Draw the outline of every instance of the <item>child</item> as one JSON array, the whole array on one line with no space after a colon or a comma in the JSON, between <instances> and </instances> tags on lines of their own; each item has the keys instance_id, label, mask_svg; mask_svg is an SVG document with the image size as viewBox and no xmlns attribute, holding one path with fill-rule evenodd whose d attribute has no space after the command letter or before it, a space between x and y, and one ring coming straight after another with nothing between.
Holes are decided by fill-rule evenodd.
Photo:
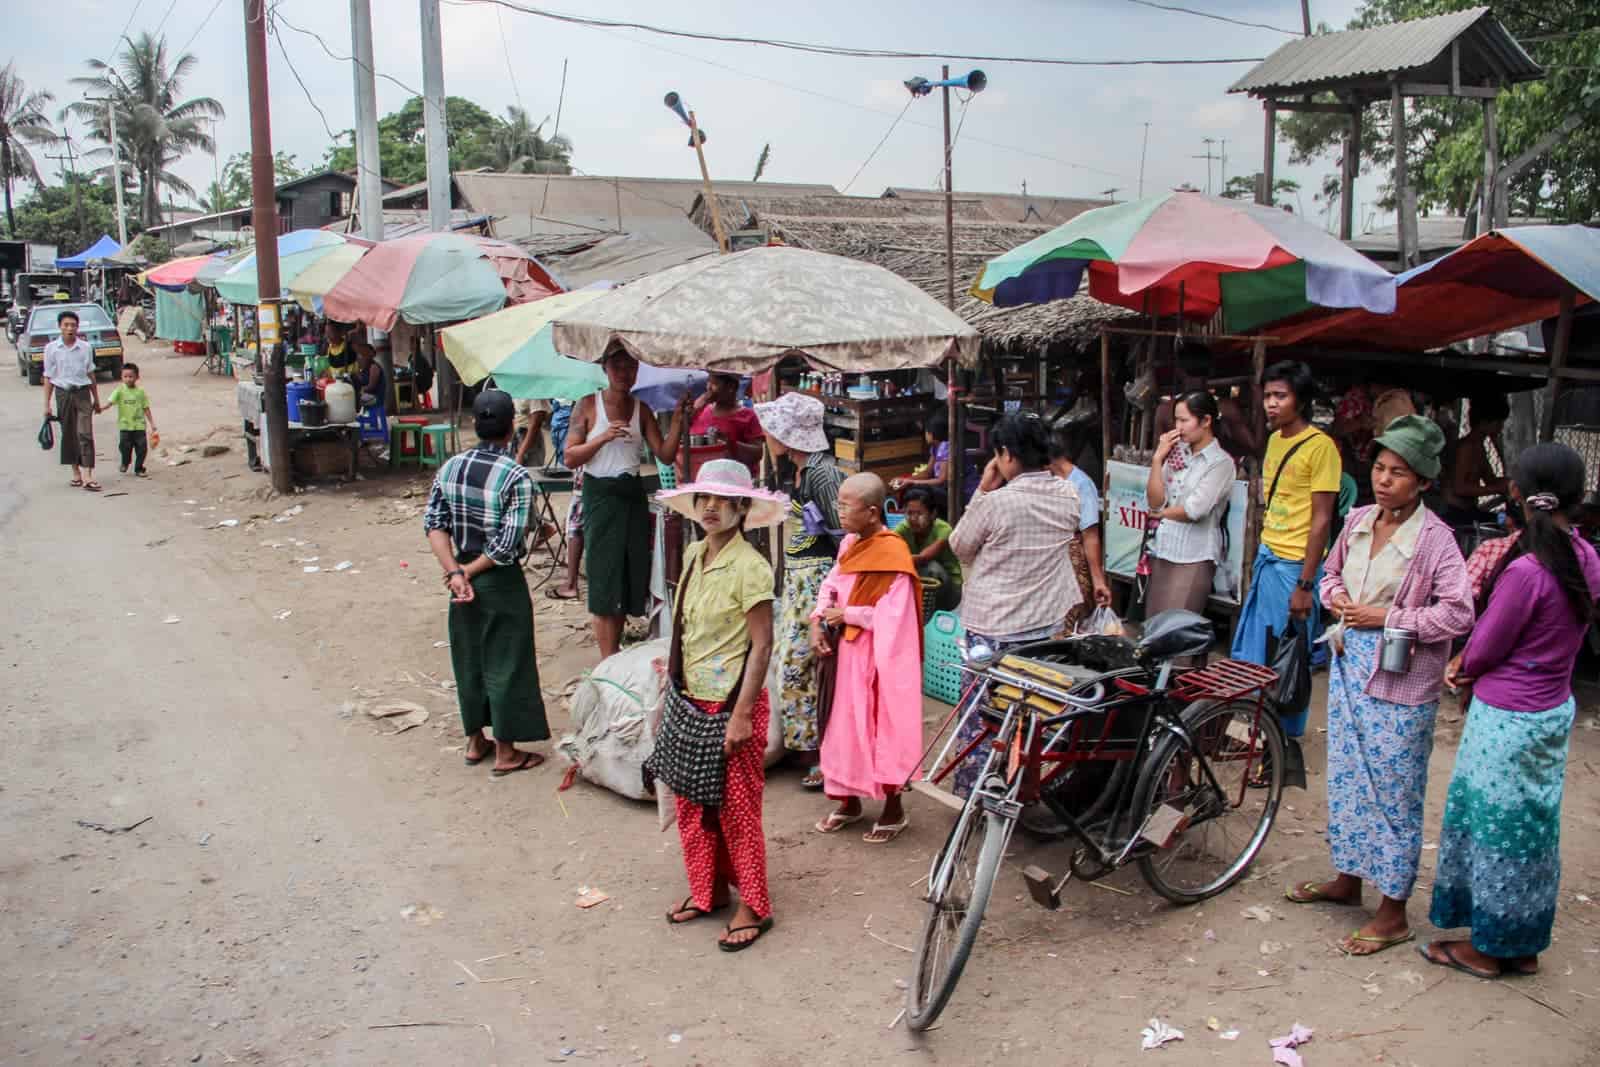
<instances>
[{"instance_id":1,"label":"child","mask_svg":"<svg viewBox=\"0 0 1600 1067\"><path fill-rule=\"evenodd\" d=\"M947 543L953 528L946 521L937 517L932 491L923 486L915 486L905 491L903 509L905 518L895 532L906 542L919 575L926 578L937 578L940 582L935 603L937 610L952 611L959 605L962 579L961 564Z\"/></svg>"},{"instance_id":2,"label":"child","mask_svg":"<svg viewBox=\"0 0 1600 1067\"><path fill-rule=\"evenodd\" d=\"M922 486L933 490L936 499L942 507L948 474L946 468L950 453L948 438L948 415L941 411L935 411L929 417L925 425L924 439L930 451L929 462L917 468L908 476L894 479L889 487L896 493L914 486Z\"/></svg>"},{"instance_id":3,"label":"child","mask_svg":"<svg viewBox=\"0 0 1600 1067\"><path fill-rule=\"evenodd\" d=\"M139 369L135 363L125 362L122 369L122 383L112 391L105 404L96 409L97 414L114 406L117 411L117 421L119 433L120 472L126 473L132 460L136 476L143 478L148 476L145 466L149 446L160 442L146 391L138 385ZM147 441L146 429L147 425L152 439Z\"/></svg>"}]
</instances>

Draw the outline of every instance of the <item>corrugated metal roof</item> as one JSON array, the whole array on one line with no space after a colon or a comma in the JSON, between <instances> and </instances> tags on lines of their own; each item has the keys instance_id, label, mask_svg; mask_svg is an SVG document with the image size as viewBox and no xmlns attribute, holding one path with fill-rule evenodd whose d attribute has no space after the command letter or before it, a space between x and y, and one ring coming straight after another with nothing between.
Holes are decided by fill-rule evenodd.
<instances>
[{"instance_id":1,"label":"corrugated metal roof","mask_svg":"<svg viewBox=\"0 0 1600 1067\"><path fill-rule=\"evenodd\" d=\"M1450 43L1461 40L1461 76L1463 84L1506 84L1540 78L1544 73L1510 33L1493 16L1489 7L1476 7L1452 13L1369 28L1315 36L1289 42L1235 82L1229 91L1268 95L1277 90L1389 76L1442 64L1442 68L1429 81L1447 82Z\"/></svg>"}]
</instances>

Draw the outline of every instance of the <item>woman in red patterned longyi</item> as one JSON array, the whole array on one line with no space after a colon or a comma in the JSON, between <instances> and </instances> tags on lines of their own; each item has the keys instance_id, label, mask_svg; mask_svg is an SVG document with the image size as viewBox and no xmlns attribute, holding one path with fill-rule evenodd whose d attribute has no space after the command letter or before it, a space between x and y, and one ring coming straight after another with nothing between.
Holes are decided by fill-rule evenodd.
<instances>
[{"instance_id":1,"label":"woman in red patterned longyi","mask_svg":"<svg viewBox=\"0 0 1600 1067\"><path fill-rule=\"evenodd\" d=\"M658 494L660 502L701 525L706 537L685 550L679 592L678 631L672 683L700 713L731 712L722 744L726 767L721 807L711 809L677 796L676 814L690 894L665 916L675 926L725 910L730 905L730 886L739 889L740 904L717 942L723 951L740 951L755 943L774 924L768 890L762 816L764 753L771 710L765 683L773 639L772 608L774 577L769 563L742 534L746 527L779 523L788 510L785 496L754 488L747 468L736 460L714 460L703 465L695 482Z\"/></svg>"}]
</instances>

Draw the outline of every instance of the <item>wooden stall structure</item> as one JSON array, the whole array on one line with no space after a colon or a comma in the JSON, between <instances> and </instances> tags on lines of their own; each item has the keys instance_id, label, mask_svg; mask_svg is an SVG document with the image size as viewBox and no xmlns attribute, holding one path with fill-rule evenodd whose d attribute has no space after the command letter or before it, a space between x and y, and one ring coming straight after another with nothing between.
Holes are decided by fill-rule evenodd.
<instances>
[{"instance_id":1,"label":"wooden stall structure","mask_svg":"<svg viewBox=\"0 0 1600 1067\"><path fill-rule=\"evenodd\" d=\"M1505 220L1493 208L1504 198L1496 183L1504 184L1496 134L1496 98L1504 88L1543 77L1543 70L1485 6L1445 14L1345 32L1310 36L1289 42L1235 82L1229 92L1245 92L1263 102L1265 126L1264 152L1257 202L1271 204L1275 170L1276 117L1280 111L1342 115L1346 120L1341 181L1340 237L1352 238L1363 122L1369 105L1387 104L1395 151L1394 184L1399 210L1399 250L1402 269L1417 265L1417 202L1407 174L1409 139L1404 101L1420 97L1445 97L1479 101L1484 111L1484 176L1480 184L1480 233Z\"/></svg>"}]
</instances>

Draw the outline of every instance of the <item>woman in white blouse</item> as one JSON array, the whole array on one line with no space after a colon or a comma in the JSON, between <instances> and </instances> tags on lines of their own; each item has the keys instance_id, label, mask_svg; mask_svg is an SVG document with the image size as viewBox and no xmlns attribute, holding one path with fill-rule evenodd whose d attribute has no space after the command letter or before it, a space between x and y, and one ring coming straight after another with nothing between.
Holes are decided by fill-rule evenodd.
<instances>
[{"instance_id":1,"label":"woman in white blouse","mask_svg":"<svg viewBox=\"0 0 1600 1067\"><path fill-rule=\"evenodd\" d=\"M1222 555L1222 535L1219 528L1235 476L1234 461L1217 442L1215 433L1219 412L1217 401L1208 391L1195 391L1179 397L1174 406L1174 429L1162 435L1151 464L1147 487L1151 523L1158 523L1150 547L1151 571L1146 599L1146 618L1175 607L1203 613L1212 588L1216 567Z\"/></svg>"}]
</instances>

